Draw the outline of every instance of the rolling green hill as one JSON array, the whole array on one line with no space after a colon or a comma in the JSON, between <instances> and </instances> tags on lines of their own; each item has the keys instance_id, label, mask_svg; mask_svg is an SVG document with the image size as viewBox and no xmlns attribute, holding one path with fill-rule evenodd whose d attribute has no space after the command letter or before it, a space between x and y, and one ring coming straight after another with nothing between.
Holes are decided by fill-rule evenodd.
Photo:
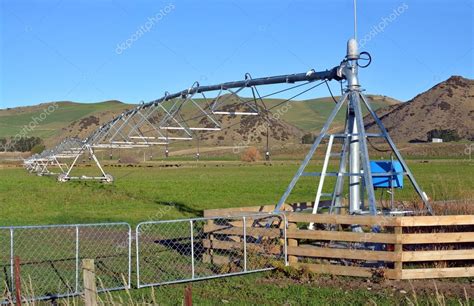
<instances>
[{"instance_id":1,"label":"rolling green hill","mask_svg":"<svg viewBox=\"0 0 474 306\"><path fill-rule=\"evenodd\" d=\"M36 136L42 138L47 145L51 145L67 136L74 136L85 137L98 126L108 121L125 110L134 106L117 101L108 101L96 103L78 103L66 101L60 102L43 103L38 105L5 109L0 109L0 137L13 137L18 134L26 131L25 136ZM302 131L309 132L317 132L322 126L335 104L331 97L291 102L286 112L280 114L280 119ZM375 109L400 103L398 101L389 97L373 95L371 99ZM268 109L273 107L272 112L277 112L282 109L275 106L285 101L282 99L263 99ZM342 111L336 120L336 125L342 123L344 115ZM185 107L182 112L187 112Z\"/></svg>"},{"instance_id":2,"label":"rolling green hill","mask_svg":"<svg viewBox=\"0 0 474 306\"><path fill-rule=\"evenodd\" d=\"M330 97L324 97L326 98L310 99L311 100L296 101L291 103L291 108L282 118L286 121L305 131L312 132L317 132L322 128L334 106L334 100ZM389 97L378 95L368 95L368 96L372 102L372 108L377 109L401 103L399 101ZM265 101L267 107L281 103L283 100L274 99ZM344 111L341 111L336 118L336 124L342 124L345 115ZM340 97L334 97L337 99Z\"/></svg>"},{"instance_id":3,"label":"rolling green hill","mask_svg":"<svg viewBox=\"0 0 474 306\"><path fill-rule=\"evenodd\" d=\"M31 128L27 135L40 137L46 139L57 135L61 129L70 124L74 121L91 115L106 112L118 113L131 106L118 101L108 101L97 103L77 103L65 101L59 102L43 103L38 105L5 109L0 109L0 137L11 137L16 135L22 131L26 126L30 126Z\"/></svg>"}]
</instances>

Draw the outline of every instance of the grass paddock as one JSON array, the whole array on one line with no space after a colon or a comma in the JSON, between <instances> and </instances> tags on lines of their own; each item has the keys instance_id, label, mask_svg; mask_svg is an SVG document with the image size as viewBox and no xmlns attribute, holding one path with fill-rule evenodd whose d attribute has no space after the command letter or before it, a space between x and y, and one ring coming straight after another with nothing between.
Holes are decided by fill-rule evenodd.
<instances>
[{"instance_id":1,"label":"grass paddock","mask_svg":"<svg viewBox=\"0 0 474 306\"><path fill-rule=\"evenodd\" d=\"M250 206L277 203L300 164L295 161L275 161L270 164L249 164L238 162L188 162L170 161L170 167L163 167L164 163L148 163L141 167L123 167L107 166L105 170L115 176L116 181L112 184L103 184L95 182L79 182L57 183L54 177L39 177L17 167L0 167L0 226L18 225L65 224L127 221L133 226L142 221L173 219L200 216L204 209ZM407 294L392 290L392 284L373 292L365 281L342 278L335 279L347 285L333 284L323 276L315 280L289 280L275 272L268 272L251 275L193 283L194 301L201 305L229 304L233 305L250 304L349 304L362 305L371 302L381 305L391 305L418 299L422 304L431 302L434 286L430 293L416 289L412 292L405 288L407 284L397 283ZM433 159L429 160L412 160L408 162L419 183L433 200L465 199L473 197L472 163L466 160ZM128 292L115 292L110 298L102 294L101 299L113 298L118 303L122 300L126 305L131 297L134 301L153 302L164 304L181 305L185 285L170 285L151 289L132 290ZM316 178L303 178L288 201L313 201L317 183ZM396 193L399 199L412 200L414 195L407 188ZM452 293L446 297L448 304L457 304L463 297ZM461 280L439 281L448 284L464 285ZM79 167L79 173L90 173L91 167ZM466 285L468 294L472 296L471 279ZM309 172L321 164L313 163Z\"/></svg>"}]
</instances>

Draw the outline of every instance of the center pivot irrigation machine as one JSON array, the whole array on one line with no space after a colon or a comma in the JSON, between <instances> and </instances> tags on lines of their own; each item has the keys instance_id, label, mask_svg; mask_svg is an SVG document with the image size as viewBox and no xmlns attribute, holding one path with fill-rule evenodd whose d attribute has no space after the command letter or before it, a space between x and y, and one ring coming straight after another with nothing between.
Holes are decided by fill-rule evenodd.
<instances>
[{"instance_id":1,"label":"center pivot irrigation machine","mask_svg":"<svg viewBox=\"0 0 474 306\"><path fill-rule=\"evenodd\" d=\"M199 140L199 133L217 131L230 127L222 127L222 116L263 116L268 122L276 119L268 119L272 109L290 101L299 96L323 84L327 86L335 102L335 106L303 162L276 206L275 212L280 211L288 197L301 177L319 177L313 209L313 213L317 213L323 198L329 198L329 213L340 213L345 192L344 181L348 184L348 205L350 214L368 214L375 215L383 209L377 206L375 190L379 188L386 188L391 195L392 209L387 210L391 214L408 214L412 212L393 209L393 195L396 188L403 188L403 180L406 175L413 188L424 204L424 208L429 214L433 213L427 196L418 185L414 177L381 121L371 107L369 100L363 93L359 80L359 68L368 68L372 59L368 52L359 52L357 40L357 24L354 0L354 37L348 41L346 55L340 64L331 69L327 70L258 78L254 79L247 73L244 80L204 86L196 82L188 89L173 94L167 93L161 98L147 103L143 103L130 110L123 113L99 128L83 141L73 137L66 139L54 148L33 156L24 162L26 169L39 175L49 175L53 174L48 167L54 166L59 168L61 172L57 177L60 182L75 180L97 180L105 182L113 182L113 177L105 172L93 150L100 149L143 148L159 145L167 146L171 143L181 141ZM381 161L370 161L368 148L369 138L381 138L389 144L392 159ZM87 153L100 170L101 176L72 176L71 172L78 162L79 157ZM306 171L308 166L318 148L327 144L321 172ZM331 125L340 111L345 111L345 122L343 130L336 133L331 132ZM277 105L267 107L263 99L282 93L292 96ZM341 82L341 97L336 101L327 83L333 80ZM366 131L363 117L364 107L368 117L375 122L379 130L375 133ZM329 177L336 177L332 193L323 193L324 181ZM338 165L336 171L329 171L330 158L338 158ZM272 91L266 94L260 92L268 88ZM335 147L341 148L339 152L333 153ZM346 87L342 90L342 82L346 82ZM72 160L69 166L64 160ZM264 155L269 156L267 141L267 151Z\"/></svg>"}]
</instances>

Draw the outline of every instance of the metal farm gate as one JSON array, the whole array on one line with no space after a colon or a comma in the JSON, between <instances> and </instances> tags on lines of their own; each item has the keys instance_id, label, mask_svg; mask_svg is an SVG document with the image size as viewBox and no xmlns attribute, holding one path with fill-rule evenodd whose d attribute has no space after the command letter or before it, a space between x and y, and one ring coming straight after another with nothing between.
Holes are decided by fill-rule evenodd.
<instances>
[{"instance_id":1,"label":"metal farm gate","mask_svg":"<svg viewBox=\"0 0 474 306\"><path fill-rule=\"evenodd\" d=\"M153 221L140 223L137 227L136 233L137 269L137 288L151 286L236 275L273 269L275 262L278 261L286 264L287 259L286 234L286 219L284 214L261 214L255 215L203 218L165 221Z\"/></svg>"},{"instance_id":2,"label":"metal farm gate","mask_svg":"<svg viewBox=\"0 0 474 306\"><path fill-rule=\"evenodd\" d=\"M137 225L135 233L137 288L242 274L270 270L274 268L276 261L287 265L286 216L282 213L269 213L238 216L199 218L192 219L144 222ZM46 300L83 294L82 259L94 259L99 292L131 288L132 260L132 233L130 225L126 223L100 223L92 224L0 227L0 304L15 304L16 275L20 276L21 293L23 301ZM15 259L19 259L20 273L16 274Z\"/></svg>"},{"instance_id":3,"label":"metal farm gate","mask_svg":"<svg viewBox=\"0 0 474 306\"><path fill-rule=\"evenodd\" d=\"M94 259L98 281L97 287L101 291L106 291L130 288L131 284L131 227L126 223L103 223L101 224L33 226L0 227L0 295L1 304L16 302L14 296L11 292L15 292L15 274L14 261L17 256L20 260L20 268L22 295L25 300L32 300L51 299L81 294L83 290L82 285L81 259Z\"/></svg>"}]
</instances>

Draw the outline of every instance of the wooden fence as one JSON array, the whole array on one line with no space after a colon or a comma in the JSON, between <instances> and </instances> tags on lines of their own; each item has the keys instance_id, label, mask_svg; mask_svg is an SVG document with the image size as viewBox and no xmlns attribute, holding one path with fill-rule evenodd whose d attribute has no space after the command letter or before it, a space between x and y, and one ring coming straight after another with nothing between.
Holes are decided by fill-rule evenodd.
<instances>
[{"instance_id":1,"label":"wooden fence","mask_svg":"<svg viewBox=\"0 0 474 306\"><path fill-rule=\"evenodd\" d=\"M303 267L318 273L365 277L379 276L391 279L409 279L463 277L474 277L474 215L432 216L405 216L401 217L381 216L361 216L312 214L303 212L294 212L311 206L311 203L299 203L285 206L288 223L287 236L288 253L290 266ZM208 210L204 212L204 216L232 216L260 212L272 211L273 205L266 206ZM363 232L352 232L353 225L359 225ZM315 229L307 230L309 223L313 223Z\"/></svg>"}]
</instances>

